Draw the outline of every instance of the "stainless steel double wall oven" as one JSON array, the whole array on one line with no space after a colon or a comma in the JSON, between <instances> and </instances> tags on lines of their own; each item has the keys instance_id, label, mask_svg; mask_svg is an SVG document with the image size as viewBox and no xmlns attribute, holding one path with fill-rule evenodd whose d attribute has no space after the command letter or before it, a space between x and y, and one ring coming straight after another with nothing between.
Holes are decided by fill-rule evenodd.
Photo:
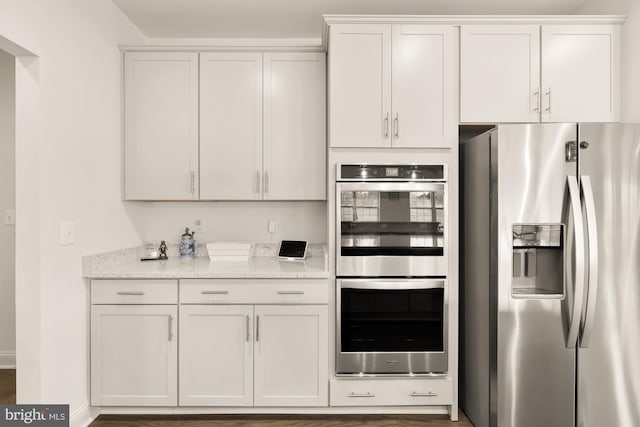
<instances>
[{"instance_id":1,"label":"stainless steel double wall oven","mask_svg":"<svg viewBox=\"0 0 640 427\"><path fill-rule=\"evenodd\" d=\"M448 300L447 277L448 253L446 164L338 164L336 190L336 261L337 341L336 374L341 375L411 375L445 373L447 369L447 314Z\"/></svg>"}]
</instances>

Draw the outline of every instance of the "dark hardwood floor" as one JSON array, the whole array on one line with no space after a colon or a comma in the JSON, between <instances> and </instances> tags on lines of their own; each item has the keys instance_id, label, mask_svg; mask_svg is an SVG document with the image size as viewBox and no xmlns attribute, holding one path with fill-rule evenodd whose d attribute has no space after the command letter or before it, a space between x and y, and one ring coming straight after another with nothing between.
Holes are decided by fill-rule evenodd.
<instances>
[{"instance_id":1,"label":"dark hardwood floor","mask_svg":"<svg viewBox=\"0 0 640 427\"><path fill-rule=\"evenodd\" d=\"M16 373L15 369L0 369L0 404L16 404Z\"/></svg>"},{"instance_id":2,"label":"dark hardwood floor","mask_svg":"<svg viewBox=\"0 0 640 427\"><path fill-rule=\"evenodd\" d=\"M182 415L153 416L149 415L101 415L90 425L94 427L175 427L183 426L194 427L214 426L235 427L442 427L446 426L465 427L473 427L472 423L460 411L460 421L456 423L449 421L446 415L380 415L376 414L358 415ZM0 369L0 404L16 404L16 371Z\"/></svg>"},{"instance_id":3,"label":"dark hardwood floor","mask_svg":"<svg viewBox=\"0 0 640 427\"><path fill-rule=\"evenodd\" d=\"M237 427L443 427L447 426L456 427L474 427L461 411L459 422L451 422L446 415L381 415L377 414L357 415L200 415L180 416L176 415L162 416L101 415L90 425L94 427L175 427L182 426L195 427L214 426Z\"/></svg>"}]
</instances>

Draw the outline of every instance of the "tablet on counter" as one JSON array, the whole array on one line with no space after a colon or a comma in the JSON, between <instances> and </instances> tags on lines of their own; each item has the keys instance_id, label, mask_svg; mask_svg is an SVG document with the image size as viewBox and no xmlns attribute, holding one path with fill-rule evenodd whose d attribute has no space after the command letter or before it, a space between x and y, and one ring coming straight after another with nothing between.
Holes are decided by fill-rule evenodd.
<instances>
[{"instance_id":1,"label":"tablet on counter","mask_svg":"<svg viewBox=\"0 0 640 427\"><path fill-rule=\"evenodd\" d=\"M278 258L288 260L304 260L307 255L308 241L286 240L281 240L280 247L278 253Z\"/></svg>"}]
</instances>

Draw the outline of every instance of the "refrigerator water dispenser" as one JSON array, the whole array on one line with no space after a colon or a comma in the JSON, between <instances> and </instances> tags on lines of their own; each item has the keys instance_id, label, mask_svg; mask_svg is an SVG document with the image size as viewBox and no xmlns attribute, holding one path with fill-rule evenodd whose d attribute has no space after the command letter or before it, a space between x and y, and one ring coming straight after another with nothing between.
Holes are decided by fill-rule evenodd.
<instances>
[{"instance_id":1,"label":"refrigerator water dispenser","mask_svg":"<svg viewBox=\"0 0 640 427\"><path fill-rule=\"evenodd\" d=\"M564 263L563 224L515 224L512 229L513 235L513 257L512 294L514 298L564 298L564 274L563 267Z\"/></svg>"}]
</instances>

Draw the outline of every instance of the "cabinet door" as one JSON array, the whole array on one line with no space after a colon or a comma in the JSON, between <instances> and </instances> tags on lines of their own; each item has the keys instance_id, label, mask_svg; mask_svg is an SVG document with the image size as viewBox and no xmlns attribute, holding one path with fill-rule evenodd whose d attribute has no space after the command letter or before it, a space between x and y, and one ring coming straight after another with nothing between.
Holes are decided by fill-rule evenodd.
<instances>
[{"instance_id":1,"label":"cabinet door","mask_svg":"<svg viewBox=\"0 0 640 427\"><path fill-rule=\"evenodd\" d=\"M450 147L457 144L457 120L455 104L456 50L454 46L454 27L433 25L393 25L392 37L392 129L393 147L431 148Z\"/></svg>"},{"instance_id":2,"label":"cabinet door","mask_svg":"<svg viewBox=\"0 0 640 427\"><path fill-rule=\"evenodd\" d=\"M177 309L175 305L132 306L110 305L91 305L91 405L98 406L177 406Z\"/></svg>"},{"instance_id":3,"label":"cabinet door","mask_svg":"<svg viewBox=\"0 0 640 427\"><path fill-rule=\"evenodd\" d=\"M542 120L553 122L576 121L590 122L609 121L618 121L620 116L620 27L616 25L544 25L542 29L542 83L543 99Z\"/></svg>"},{"instance_id":4,"label":"cabinet door","mask_svg":"<svg viewBox=\"0 0 640 427\"><path fill-rule=\"evenodd\" d=\"M329 113L330 143L332 147L390 147L391 97L391 26L382 24L331 25L330 31L329 64Z\"/></svg>"},{"instance_id":5,"label":"cabinet door","mask_svg":"<svg viewBox=\"0 0 640 427\"><path fill-rule=\"evenodd\" d=\"M251 406L253 402L253 363L251 329L253 318L253 306L180 305L180 354L179 377L180 393L179 402L181 406Z\"/></svg>"},{"instance_id":6,"label":"cabinet door","mask_svg":"<svg viewBox=\"0 0 640 427\"><path fill-rule=\"evenodd\" d=\"M279 200L326 200L326 153L325 53L269 53L264 55L264 141L263 145L264 179L264 199Z\"/></svg>"},{"instance_id":7,"label":"cabinet door","mask_svg":"<svg viewBox=\"0 0 640 427\"><path fill-rule=\"evenodd\" d=\"M135 52L124 54L124 182L125 200L185 200L197 198L198 120L198 58L196 53Z\"/></svg>"},{"instance_id":8,"label":"cabinet door","mask_svg":"<svg viewBox=\"0 0 640 427\"><path fill-rule=\"evenodd\" d=\"M237 200L261 199L262 180L262 53L234 53L216 52L200 54L200 199Z\"/></svg>"},{"instance_id":9,"label":"cabinet door","mask_svg":"<svg viewBox=\"0 0 640 427\"><path fill-rule=\"evenodd\" d=\"M256 323L254 369L254 406L326 406L328 402L328 343L327 306L323 305L294 306L278 305L268 306L255 306Z\"/></svg>"},{"instance_id":10,"label":"cabinet door","mask_svg":"<svg viewBox=\"0 0 640 427\"><path fill-rule=\"evenodd\" d=\"M460 52L460 122L538 122L540 115L540 93L539 89L540 75L540 27L536 25L462 25L461 29Z\"/></svg>"}]
</instances>

